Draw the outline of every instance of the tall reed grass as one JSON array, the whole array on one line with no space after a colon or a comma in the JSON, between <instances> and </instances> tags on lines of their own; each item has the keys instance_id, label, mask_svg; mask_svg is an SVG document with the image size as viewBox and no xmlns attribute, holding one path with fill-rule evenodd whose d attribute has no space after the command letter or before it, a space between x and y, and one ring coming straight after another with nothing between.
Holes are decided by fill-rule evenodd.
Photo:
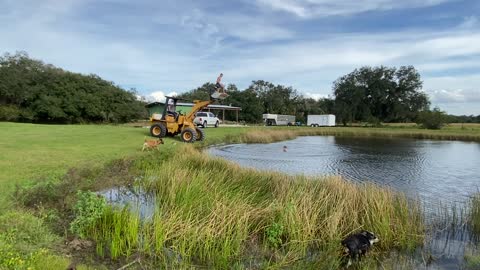
<instances>
[{"instance_id":1,"label":"tall reed grass","mask_svg":"<svg viewBox=\"0 0 480 270\"><path fill-rule=\"evenodd\" d=\"M341 239L350 233L362 229L372 230L382 239L376 250L410 249L422 243L424 227L421 211L418 205L408 201L404 195L370 184L354 184L337 177L318 178L301 176L295 176L244 169L230 162L206 156L189 145L179 147L176 155L167 161L159 164L150 164L140 184L145 191L156 195L156 211L152 217L142 222L129 211L115 211L107 213L91 231L92 237L96 240L99 254L109 249L112 259L122 255L128 256L136 252L141 252L166 264L200 264L208 267L225 268L235 265L242 267L249 265L277 266L302 265L307 261L321 268L338 267L341 257ZM272 237L275 242L280 245L271 245Z\"/></svg>"},{"instance_id":2,"label":"tall reed grass","mask_svg":"<svg viewBox=\"0 0 480 270\"><path fill-rule=\"evenodd\" d=\"M471 201L470 218L470 225L473 233L477 235L478 236L480 236L480 193L476 193L473 197Z\"/></svg>"}]
</instances>

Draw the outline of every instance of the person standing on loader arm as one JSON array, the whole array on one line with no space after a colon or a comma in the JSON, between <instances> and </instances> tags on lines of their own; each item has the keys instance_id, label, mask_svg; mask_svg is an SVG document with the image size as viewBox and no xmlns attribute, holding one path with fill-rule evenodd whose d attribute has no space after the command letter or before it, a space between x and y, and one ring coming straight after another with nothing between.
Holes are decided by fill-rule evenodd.
<instances>
[{"instance_id":1,"label":"person standing on loader arm","mask_svg":"<svg viewBox=\"0 0 480 270\"><path fill-rule=\"evenodd\" d=\"M225 99L228 95L226 92L224 85L224 84L221 83L221 81L223 77L223 73L219 73L221 74L217 77L215 88L216 92L212 94L212 97L217 98Z\"/></svg>"},{"instance_id":2,"label":"person standing on loader arm","mask_svg":"<svg viewBox=\"0 0 480 270\"><path fill-rule=\"evenodd\" d=\"M225 92L224 84L221 83L221 81L223 77L223 73L219 73L221 74L217 77L216 84L216 86L217 90L221 92ZM222 91L219 90L224 90Z\"/></svg>"}]
</instances>

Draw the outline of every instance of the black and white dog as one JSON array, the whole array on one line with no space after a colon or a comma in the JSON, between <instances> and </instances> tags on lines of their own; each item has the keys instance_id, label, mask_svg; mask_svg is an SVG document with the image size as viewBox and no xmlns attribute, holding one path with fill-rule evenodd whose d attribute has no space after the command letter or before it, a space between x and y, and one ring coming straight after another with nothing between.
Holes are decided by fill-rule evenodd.
<instances>
[{"instance_id":1,"label":"black and white dog","mask_svg":"<svg viewBox=\"0 0 480 270\"><path fill-rule=\"evenodd\" d=\"M347 267L351 265L353 260L358 259L360 260L362 255L364 255L371 246L380 240L371 232L363 230L363 231L348 236L340 243L344 246L346 255L349 257Z\"/></svg>"}]
</instances>

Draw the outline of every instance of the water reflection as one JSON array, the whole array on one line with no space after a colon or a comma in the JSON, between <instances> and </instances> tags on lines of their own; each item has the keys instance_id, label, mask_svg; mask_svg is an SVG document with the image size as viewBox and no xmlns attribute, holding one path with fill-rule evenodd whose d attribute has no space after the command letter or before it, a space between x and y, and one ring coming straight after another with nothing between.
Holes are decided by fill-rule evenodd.
<instances>
[{"instance_id":1,"label":"water reflection","mask_svg":"<svg viewBox=\"0 0 480 270\"><path fill-rule=\"evenodd\" d=\"M444 202L464 202L480 184L480 149L476 143L419 140L395 138L362 138L323 136L314 137L300 137L291 141L267 144L245 144L231 145L209 149L210 154L223 157L236 162L244 166L267 170L281 171L290 174L325 175L341 175L352 181L370 181L382 185L390 186L413 197L419 196L427 204L437 204L438 199ZM288 147L288 152L283 152L283 145Z\"/></svg>"},{"instance_id":2,"label":"water reflection","mask_svg":"<svg viewBox=\"0 0 480 270\"><path fill-rule=\"evenodd\" d=\"M267 144L239 144L208 149L210 154L234 161L244 166L267 170L279 171L290 174L325 175L341 175L351 181L358 182L369 181L394 188L405 193L411 198L420 199L424 207L429 228L425 245L412 259L415 265L424 269L459 269L464 261L464 256L468 251L477 250L476 244L478 239L474 239L465 222L466 206L472 194L479 191L480 181L480 144L476 143L449 141L435 141L392 138L357 138L347 137L318 136L314 137L300 137L291 141ZM430 263L425 261L425 255L434 261ZM288 152L281 152L284 145L288 147ZM437 221L445 223L438 226ZM460 212L464 216L457 216Z\"/></svg>"},{"instance_id":3,"label":"water reflection","mask_svg":"<svg viewBox=\"0 0 480 270\"><path fill-rule=\"evenodd\" d=\"M119 187L117 188L113 188L99 192L97 193L106 198L107 202L112 205L117 206L121 208L125 207L129 207L133 211L139 214L140 218L143 220L152 217L155 211L155 197L145 192L140 188Z\"/></svg>"}]
</instances>

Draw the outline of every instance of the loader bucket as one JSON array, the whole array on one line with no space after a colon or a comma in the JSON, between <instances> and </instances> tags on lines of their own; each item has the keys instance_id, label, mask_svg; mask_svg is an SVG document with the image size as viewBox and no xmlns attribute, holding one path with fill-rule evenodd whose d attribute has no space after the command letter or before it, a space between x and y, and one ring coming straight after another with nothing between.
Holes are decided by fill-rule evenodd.
<instances>
[{"instance_id":1,"label":"loader bucket","mask_svg":"<svg viewBox=\"0 0 480 270\"><path fill-rule=\"evenodd\" d=\"M225 93L220 92L216 92L212 94L211 97L213 99L217 99L222 100L228 97L229 95Z\"/></svg>"}]
</instances>

